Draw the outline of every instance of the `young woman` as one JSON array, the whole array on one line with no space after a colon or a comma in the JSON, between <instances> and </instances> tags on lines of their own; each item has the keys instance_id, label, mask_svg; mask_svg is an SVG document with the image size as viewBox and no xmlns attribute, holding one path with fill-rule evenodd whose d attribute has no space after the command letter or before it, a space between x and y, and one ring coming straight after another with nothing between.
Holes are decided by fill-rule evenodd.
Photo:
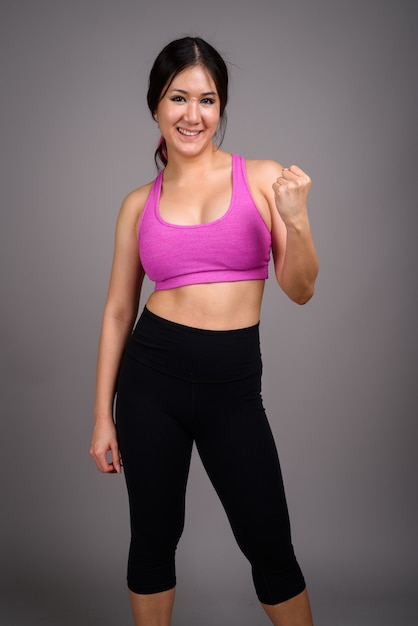
<instances>
[{"instance_id":1,"label":"young woman","mask_svg":"<svg viewBox=\"0 0 418 626\"><path fill-rule=\"evenodd\" d=\"M175 589L175 550L183 529L186 485L193 442L224 507L238 544L250 562L257 595L274 626L311 626L312 620L304 579L294 554L279 461L260 396L261 363L259 339L260 310L271 249L278 283L291 300L304 305L313 294L318 265L306 210L310 179L297 165L286 168L272 161L248 160L219 149L224 127L228 85L227 67L218 52L202 39L188 37L170 42L157 57L149 77L148 105L162 135L155 157L160 170L156 179L126 196L117 221L113 264L99 347L94 429L90 452L100 472L121 472L121 455L129 496L132 533L128 566L128 587L136 626L170 626ZM156 285L132 333L137 316L141 286L145 273ZM112 415L116 393L116 426Z\"/></svg>"}]
</instances>

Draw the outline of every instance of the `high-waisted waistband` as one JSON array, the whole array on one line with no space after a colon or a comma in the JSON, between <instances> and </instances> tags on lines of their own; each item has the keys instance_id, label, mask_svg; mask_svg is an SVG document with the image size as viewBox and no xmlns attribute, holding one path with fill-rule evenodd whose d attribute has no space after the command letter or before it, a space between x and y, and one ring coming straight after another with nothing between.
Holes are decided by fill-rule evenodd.
<instances>
[{"instance_id":1,"label":"high-waisted waistband","mask_svg":"<svg viewBox=\"0 0 418 626\"><path fill-rule=\"evenodd\" d=\"M261 372L261 361L259 331L259 324L250 327L234 330L208 330L191 327L167 320L156 315L145 307L138 321L127 347L127 354L144 364L159 371L188 380L206 382L216 382L236 380Z\"/></svg>"}]
</instances>

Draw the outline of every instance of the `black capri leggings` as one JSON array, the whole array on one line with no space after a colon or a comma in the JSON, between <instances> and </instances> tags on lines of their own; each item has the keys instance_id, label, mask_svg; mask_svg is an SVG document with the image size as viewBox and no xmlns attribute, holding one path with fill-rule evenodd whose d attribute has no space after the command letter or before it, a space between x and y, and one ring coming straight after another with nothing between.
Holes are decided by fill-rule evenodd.
<instances>
[{"instance_id":1,"label":"black capri leggings","mask_svg":"<svg viewBox=\"0 0 418 626\"><path fill-rule=\"evenodd\" d=\"M304 579L295 557L291 541L288 513L277 451L261 400L261 361L258 326L229 331L215 331L192 328L162 319L145 308L128 343L120 370L116 407L116 420L119 443L130 502L131 538L128 565L128 586L133 592L147 594L168 590L175 586L175 551L184 527L186 485L192 449L194 442L210 479L224 507L239 546L251 564L256 593L261 602L273 605L299 594L305 587Z\"/></svg>"}]
</instances>

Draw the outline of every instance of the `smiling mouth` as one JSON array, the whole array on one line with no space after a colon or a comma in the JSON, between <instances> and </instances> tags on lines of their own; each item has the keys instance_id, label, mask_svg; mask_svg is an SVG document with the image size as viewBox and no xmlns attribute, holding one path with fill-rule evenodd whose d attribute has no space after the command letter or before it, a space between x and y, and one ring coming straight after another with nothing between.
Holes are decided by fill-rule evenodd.
<instances>
[{"instance_id":1,"label":"smiling mouth","mask_svg":"<svg viewBox=\"0 0 418 626\"><path fill-rule=\"evenodd\" d=\"M179 133L185 136L192 137L197 136L199 135L201 131L192 131L182 128L178 127L177 129Z\"/></svg>"}]
</instances>

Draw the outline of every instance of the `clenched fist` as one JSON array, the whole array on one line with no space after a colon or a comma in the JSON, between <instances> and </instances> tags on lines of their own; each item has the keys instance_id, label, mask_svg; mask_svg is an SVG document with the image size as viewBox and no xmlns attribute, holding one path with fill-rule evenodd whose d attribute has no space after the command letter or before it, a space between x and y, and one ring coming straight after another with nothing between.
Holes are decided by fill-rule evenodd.
<instances>
[{"instance_id":1,"label":"clenched fist","mask_svg":"<svg viewBox=\"0 0 418 626\"><path fill-rule=\"evenodd\" d=\"M306 215L307 203L307 199L311 184L311 179L302 169L295 165L293 165L288 168L283 168L282 173L272 185L275 195L275 200L277 209L285 224L289 224Z\"/></svg>"}]
</instances>

